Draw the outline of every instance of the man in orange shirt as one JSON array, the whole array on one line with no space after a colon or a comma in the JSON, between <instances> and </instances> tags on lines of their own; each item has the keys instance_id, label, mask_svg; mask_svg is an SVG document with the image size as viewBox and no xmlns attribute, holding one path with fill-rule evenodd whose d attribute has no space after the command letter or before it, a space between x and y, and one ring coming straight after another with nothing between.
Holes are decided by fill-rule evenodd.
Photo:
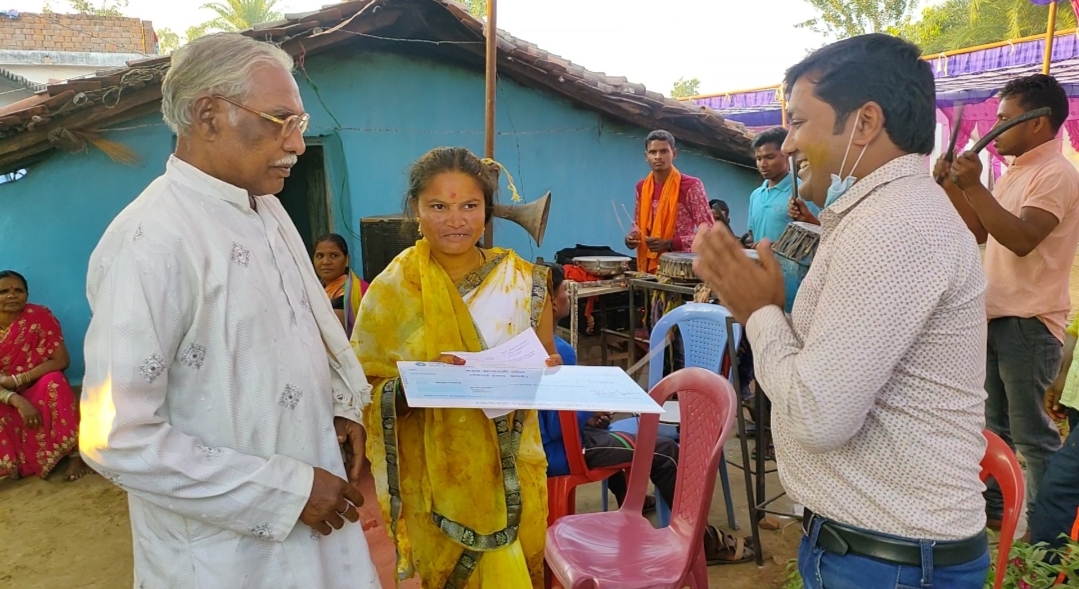
<instances>
[{"instance_id":1,"label":"man in orange shirt","mask_svg":"<svg viewBox=\"0 0 1079 589\"><path fill-rule=\"evenodd\" d=\"M689 252L697 229L701 224L711 228L714 222L703 183L698 178L680 173L673 163L678 154L674 136L666 130L654 130L646 136L646 158L652 170L650 174L636 185L634 228L625 238L625 246L638 251L638 271L655 274L659 258L665 252Z\"/></svg>"},{"instance_id":2,"label":"man in orange shirt","mask_svg":"<svg viewBox=\"0 0 1079 589\"><path fill-rule=\"evenodd\" d=\"M1001 91L998 125L1036 108L1049 107L1052 114L1026 122L1002 134L995 142L999 154L1017 157L991 193L981 182L982 165L976 154L965 152L948 168L947 162L938 160L936 173L945 175L944 187L959 213L980 243L986 243L984 266L987 279L986 304L989 321L985 387L987 392L986 426L1022 453L1027 463L1027 507L1032 510L1049 458L1062 446L1058 430L1043 409L1043 396L1056 376L1061 362L1066 317L1070 308L1069 274L1079 239L1079 172L1061 153L1061 142L1056 137L1069 112L1067 95L1055 78L1039 74L1013 80ZM998 487L992 483L986 493L989 526L998 525L1004 507Z\"/></svg>"}]
</instances>

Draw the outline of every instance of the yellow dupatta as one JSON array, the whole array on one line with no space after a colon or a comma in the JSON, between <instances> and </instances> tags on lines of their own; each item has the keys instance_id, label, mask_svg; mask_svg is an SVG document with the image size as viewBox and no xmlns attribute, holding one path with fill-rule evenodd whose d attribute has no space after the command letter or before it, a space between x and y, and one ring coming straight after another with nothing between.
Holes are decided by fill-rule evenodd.
<instances>
[{"instance_id":1,"label":"yellow dupatta","mask_svg":"<svg viewBox=\"0 0 1079 589\"><path fill-rule=\"evenodd\" d=\"M423 240L397 257L370 286L364 298L351 343L374 386L373 401L365 413L369 457L381 509L398 552L398 577L407 578L418 572L425 588L492 589L496 587L542 587L544 542L546 526L546 465L535 411L518 411L494 421L476 409L413 409L405 415L396 415L395 403L399 378L397 360L430 361L447 351L478 351L486 347L460 291L483 290L502 263L532 273L532 267L511 252L491 249L486 266L454 285L440 265L431 257L429 243ZM503 456L515 444L517 449L514 467L503 470Z\"/></svg>"},{"instance_id":2,"label":"yellow dupatta","mask_svg":"<svg viewBox=\"0 0 1079 589\"><path fill-rule=\"evenodd\" d=\"M638 205L638 224L642 238L638 247L638 271L654 274L658 266L658 254L649 250L644 238L651 237L669 240L673 238L676 226L681 175L677 168L673 167L663 187L653 220L653 201L656 188L654 171L647 176L641 188L640 201Z\"/></svg>"}]
</instances>

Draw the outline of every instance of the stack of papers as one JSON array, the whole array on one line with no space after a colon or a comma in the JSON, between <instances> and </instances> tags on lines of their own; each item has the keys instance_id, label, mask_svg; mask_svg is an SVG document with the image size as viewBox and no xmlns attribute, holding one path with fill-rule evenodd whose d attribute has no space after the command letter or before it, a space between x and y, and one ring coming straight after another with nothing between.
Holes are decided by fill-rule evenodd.
<instances>
[{"instance_id":1,"label":"stack of papers","mask_svg":"<svg viewBox=\"0 0 1079 589\"><path fill-rule=\"evenodd\" d=\"M545 366L549 355L531 328L502 345L482 352L445 352L466 360L464 366L425 362L398 362L403 388L410 406L426 408L482 408L489 417L497 417L516 409L573 410L659 414L665 412L638 384L619 367L564 366L553 368Z\"/></svg>"}]
</instances>

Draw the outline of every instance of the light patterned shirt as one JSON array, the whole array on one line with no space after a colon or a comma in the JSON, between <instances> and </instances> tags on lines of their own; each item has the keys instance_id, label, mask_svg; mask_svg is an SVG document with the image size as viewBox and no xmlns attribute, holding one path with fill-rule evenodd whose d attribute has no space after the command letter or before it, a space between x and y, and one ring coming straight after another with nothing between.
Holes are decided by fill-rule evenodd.
<instances>
[{"instance_id":1,"label":"light patterned shirt","mask_svg":"<svg viewBox=\"0 0 1079 589\"><path fill-rule=\"evenodd\" d=\"M257 197L257 211L251 208L247 192L212 177L174 157L164 173L115 219L90 258L87 291L93 315L87 334L80 448L88 463L129 494L136 589L204 588L209 589L377 589L380 585L360 524L349 524L325 537L297 520L311 492L315 466L346 477L333 423L335 415L359 421L365 390L346 384L340 362L327 349L349 348L343 329L323 334L324 317L333 313L308 261L297 261L296 249L304 249L295 228L274 196Z\"/></svg>"},{"instance_id":2,"label":"light patterned shirt","mask_svg":"<svg viewBox=\"0 0 1079 589\"><path fill-rule=\"evenodd\" d=\"M909 155L893 160L862 179L821 214L822 234L818 252L798 293L790 319L775 305L756 311L747 322L747 332L754 349L756 377L771 400L779 473L789 496L820 515L856 527L905 537L943 541L969 538L984 529L985 520L979 464L985 452L983 387L987 329L984 295L986 286L976 242L941 189L932 181L923 156Z\"/></svg>"}]
</instances>

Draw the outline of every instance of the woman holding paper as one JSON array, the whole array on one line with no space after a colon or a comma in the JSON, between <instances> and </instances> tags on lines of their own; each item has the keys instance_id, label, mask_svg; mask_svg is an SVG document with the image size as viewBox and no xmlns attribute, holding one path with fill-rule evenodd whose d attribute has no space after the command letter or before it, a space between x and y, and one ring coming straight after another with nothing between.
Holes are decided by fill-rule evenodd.
<instances>
[{"instance_id":1,"label":"woman holding paper","mask_svg":"<svg viewBox=\"0 0 1079 589\"><path fill-rule=\"evenodd\" d=\"M353 347L374 387L373 402L366 410L367 448L381 508L398 551L398 572L404 579L419 573L424 587L470 589L542 587L546 508L546 461L535 411L516 411L491 420L479 409L410 409L400 383L396 361L438 361L463 365L464 360L445 354L452 351L476 352L497 346L528 329L535 329L550 356L549 366L562 363L555 352L547 269L529 264L507 249L480 249L477 245L493 212L498 177L491 161L482 161L464 148L438 148L421 157L411 169L405 208L418 219L422 239L400 255L371 284L363 299L352 339Z\"/></svg>"}]
</instances>

